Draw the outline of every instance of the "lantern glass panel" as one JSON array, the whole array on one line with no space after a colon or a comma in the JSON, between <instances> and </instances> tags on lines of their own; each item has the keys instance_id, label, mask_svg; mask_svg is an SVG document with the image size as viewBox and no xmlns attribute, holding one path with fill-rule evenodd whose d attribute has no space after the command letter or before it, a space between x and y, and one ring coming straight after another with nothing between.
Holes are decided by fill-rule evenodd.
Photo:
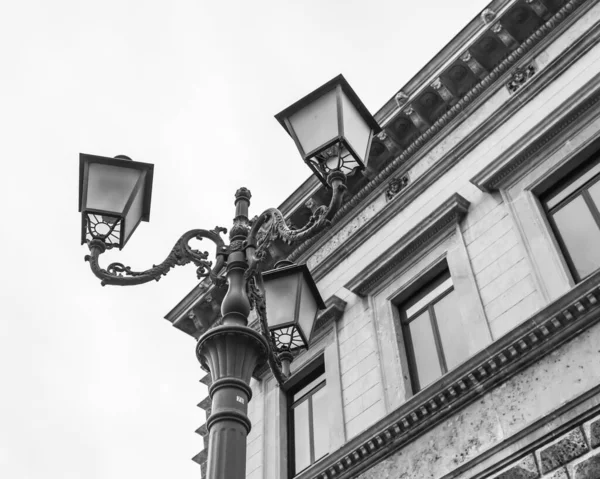
<instances>
[{"instance_id":1,"label":"lantern glass panel","mask_svg":"<svg viewBox=\"0 0 600 479\"><path fill-rule=\"evenodd\" d=\"M344 136L362 163L365 164L367 159L367 151L371 134L371 128L344 92L342 90L341 94L343 115L343 122Z\"/></svg>"},{"instance_id":2,"label":"lantern glass panel","mask_svg":"<svg viewBox=\"0 0 600 479\"><path fill-rule=\"evenodd\" d=\"M305 155L324 145L338 137L339 133L338 123L337 92L334 88L310 103L289 117L289 121L300 145Z\"/></svg>"},{"instance_id":3,"label":"lantern glass panel","mask_svg":"<svg viewBox=\"0 0 600 479\"><path fill-rule=\"evenodd\" d=\"M88 181L87 190L86 209L100 210L113 212L118 214L122 214L127 203L142 172L141 170L91 162L88 167Z\"/></svg>"},{"instance_id":4,"label":"lantern glass panel","mask_svg":"<svg viewBox=\"0 0 600 479\"><path fill-rule=\"evenodd\" d=\"M299 281L301 280L302 272L298 271L297 273L293 274L277 276L264 282L266 299L267 315L268 323L270 328L277 327L295 321L295 307L298 294Z\"/></svg>"},{"instance_id":5,"label":"lantern glass panel","mask_svg":"<svg viewBox=\"0 0 600 479\"><path fill-rule=\"evenodd\" d=\"M124 242L126 242L135 229L141 221L141 218L143 213L143 209L144 193L145 185L143 182L141 186L137 191L129 209L130 210L126 213L124 225Z\"/></svg>"},{"instance_id":6,"label":"lantern glass panel","mask_svg":"<svg viewBox=\"0 0 600 479\"><path fill-rule=\"evenodd\" d=\"M298 313L298 325L307 341L309 341L318 308L316 299L304 276L301 278L301 286L302 288L299 308Z\"/></svg>"}]
</instances>

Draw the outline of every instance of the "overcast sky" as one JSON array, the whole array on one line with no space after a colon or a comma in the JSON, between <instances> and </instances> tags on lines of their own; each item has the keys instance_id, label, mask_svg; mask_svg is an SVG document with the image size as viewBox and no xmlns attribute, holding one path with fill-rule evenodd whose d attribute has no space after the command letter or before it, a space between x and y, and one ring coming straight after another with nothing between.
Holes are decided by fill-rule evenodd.
<instances>
[{"instance_id":1,"label":"overcast sky","mask_svg":"<svg viewBox=\"0 0 600 479\"><path fill-rule=\"evenodd\" d=\"M199 478L199 467L189 459L202 449L201 437L193 433L205 420L196 405L205 395L193 340L162 318L196 284L194 267L180 268L159 282L131 288L101 286L82 259L88 248L79 245L80 219L77 209L79 152L111 156L122 154L155 165L151 222L141 224L124 251L104 255L103 264L119 260L140 270L162 261L178 237L190 228L230 227L235 189L244 185L253 191L252 215L279 204L310 175L294 146L273 115L334 76L342 72L373 114L488 3L484 1L329 0L279 1L134 0L72 1L6 1L0 14L0 130L2 215L0 297L0 477L8 479L64 479Z\"/></svg>"}]
</instances>

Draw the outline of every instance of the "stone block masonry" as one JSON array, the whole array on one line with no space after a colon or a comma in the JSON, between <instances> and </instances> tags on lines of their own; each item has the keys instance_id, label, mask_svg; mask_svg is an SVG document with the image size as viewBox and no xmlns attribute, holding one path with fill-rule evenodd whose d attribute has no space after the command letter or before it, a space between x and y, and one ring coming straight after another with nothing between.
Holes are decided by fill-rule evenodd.
<instances>
[{"instance_id":1,"label":"stone block masonry","mask_svg":"<svg viewBox=\"0 0 600 479\"><path fill-rule=\"evenodd\" d=\"M500 472L490 477L492 479L600 479L600 415L573 428L514 462Z\"/></svg>"}]
</instances>

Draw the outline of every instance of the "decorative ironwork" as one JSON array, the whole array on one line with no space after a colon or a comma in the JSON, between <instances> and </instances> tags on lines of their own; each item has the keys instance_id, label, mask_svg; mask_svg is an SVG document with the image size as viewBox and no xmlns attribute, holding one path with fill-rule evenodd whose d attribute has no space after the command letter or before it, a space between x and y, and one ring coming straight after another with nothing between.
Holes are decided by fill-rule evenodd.
<instances>
[{"instance_id":1,"label":"decorative ironwork","mask_svg":"<svg viewBox=\"0 0 600 479\"><path fill-rule=\"evenodd\" d=\"M536 72L536 68L532 63L522 68L517 69L512 75L510 79L506 84L508 91L512 94L516 92L534 76Z\"/></svg>"},{"instance_id":2,"label":"decorative ironwork","mask_svg":"<svg viewBox=\"0 0 600 479\"><path fill-rule=\"evenodd\" d=\"M84 222L86 233L86 238L89 242L94 239L99 239L103 241L108 245L113 246L118 246L120 243L120 234L122 222L120 218L111 216L92 213L86 213Z\"/></svg>"},{"instance_id":3,"label":"decorative ironwork","mask_svg":"<svg viewBox=\"0 0 600 479\"><path fill-rule=\"evenodd\" d=\"M84 258L90 263L91 270L101 281L101 285L135 285L159 280L175 267L192 263L197 267L197 278L210 277L211 281L219 288L227 281L222 273L229 254L248 250L247 268L244 274L245 286L245 293L248 297L251 308L255 310L260 320L262 334L267 340L269 365L278 383L283 384L285 376L281 368L281 362L274 353L279 350L268 328L264 289L262 285L261 264L267 259L267 252L274 240L280 239L289 244L303 241L327 227L333 216L339 209L346 188L345 184L346 176L340 170L333 170L326 179L332 188L333 193L329 206L321 206L315 209L307 224L303 228L295 229L288 226L282 213L274 207L267 210L250 222L245 213L251 195L249 189L241 188L236 192L236 206L241 200L247 203L239 209L230 233L231 243L227 246L221 237L221 233L227 233L227 229L218 226L211 230L195 229L187 232L178 240L165 260L161 263L143 271L135 271L130 267L118 262L111 263L104 270L99 264L99 256L119 243L113 243L110 233L118 228L117 222L110 223L103 217L95 218L96 223L89 225L90 234L95 233L98 228L100 235L92 236L88 244L91 253ZM200 240L204 238L211 240L216 246L216 261L214 265L208 260L209 254L192 248L188 243L194 239ZM112 230L97 226L101 224L112 225ZM283 339L282 332L276 337L280 343ZM195 325L199 322L198 318L192 317ZM293 339L289 346L296 347ZM107 234L102 234L102 228L106 229Z\"/></svg>"},{"instance_id":4,"label":"decorative ironwork","mask_svg":"<svg viewBox=\"0 0 600 479\"><path fill-rule=\"evenodd\" d=\"M165 260L161 263L143 271L133 271L130 267L118 262L111 263L106 269L101 268L98 260L100 255L113 246L100 239L94 239L88 243L91 254L85 256L85 260L89 262L93 273L101 280L101 285L134 285L146 283L153 280L158 281L174 267L192 263L197 266L197 278L209 277L217 281L217 276L224 264L225 260L223 255L226 248L220 233L227 229L218 227L211 231L199 229L188 231L178 240ZM208 253L195 250L189 246L189 240L207 238L214 242L217 247L215 267L211 269L212 262L208 261Z\"/></svg>"}]
</instances>

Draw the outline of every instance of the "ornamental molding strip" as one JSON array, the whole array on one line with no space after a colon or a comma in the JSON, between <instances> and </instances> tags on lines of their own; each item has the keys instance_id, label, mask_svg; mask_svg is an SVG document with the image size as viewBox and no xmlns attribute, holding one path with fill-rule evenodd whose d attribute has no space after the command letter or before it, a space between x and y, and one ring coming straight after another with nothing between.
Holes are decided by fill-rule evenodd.
<instances>
[{"instance_id":1,"label":"ornamental molding strip","mask_svg":"<svg viewBox=\"0 0 600 479\"><path fill-rule=\"evenodd\" d=\"M600 270L552 303L430 386L418 393L397 409L371 427L348 442L341 448L299 474L295 479L351 479L400 449L406 444L447 419L459 410L582 332L598 322L600 318Z\"/></svg>"},{"instance_id":2,"label":"ornamental molding strip","mask_svg":"<svg viewBox=\"0 0 600 479\"><path fill-rule=\"evenodd\" d=\"M458 194L454 194L427 217L396 242L347 283L344 287L360 296L364 296L370 293L383 281L400 268L403 262L419 253L429 245L444 235L464 217L470 205L469 201Z\"/></svg>"},{"instance_id":3,"label":"ornamental molding strip","mask_svg":"<svg viewBox=\"0 0 600 479\"><path fill-rule=\"evenodd\" d=\"M343 205L332 219L332 224L337 232L337 226L346 216L368 197L380 189L381 185L401 168L405 167L411 158L428 144L448 125L486 92L515 65L528 54L560 25L568 19L578 8L587 3L590 7L594 4L584 0L570 0L536 31L520 45L516 48L485 77L468 92L462 98L410 144L404 151L397 156L376 176ZM317 248L325 235L325 231L301 244L287 256L289 260L294 261L301 257L307 256Z\"/></svg>"},{"instance_id":4,"label":"ornamental molding strip","mask_svg":"<svg viewBox=\"0 0 600 479\"><path fill-rule=\"evenodd\" d=\"M569 138L573 136L573 131L589 123L591 119L600 115L600 109L597 108L600 103L600 74L575 94L573 98L583 98L574 108L572 98L567 100L552 114L547 117L546 121L540 123L530 134L526 135L518 142L471 179L470 182L485 192L497 191L509 182L517 173L522 174L525 168L530 169L547 156L543 154L555 145L560 145Z\"/></svg>"}]
</instances>

